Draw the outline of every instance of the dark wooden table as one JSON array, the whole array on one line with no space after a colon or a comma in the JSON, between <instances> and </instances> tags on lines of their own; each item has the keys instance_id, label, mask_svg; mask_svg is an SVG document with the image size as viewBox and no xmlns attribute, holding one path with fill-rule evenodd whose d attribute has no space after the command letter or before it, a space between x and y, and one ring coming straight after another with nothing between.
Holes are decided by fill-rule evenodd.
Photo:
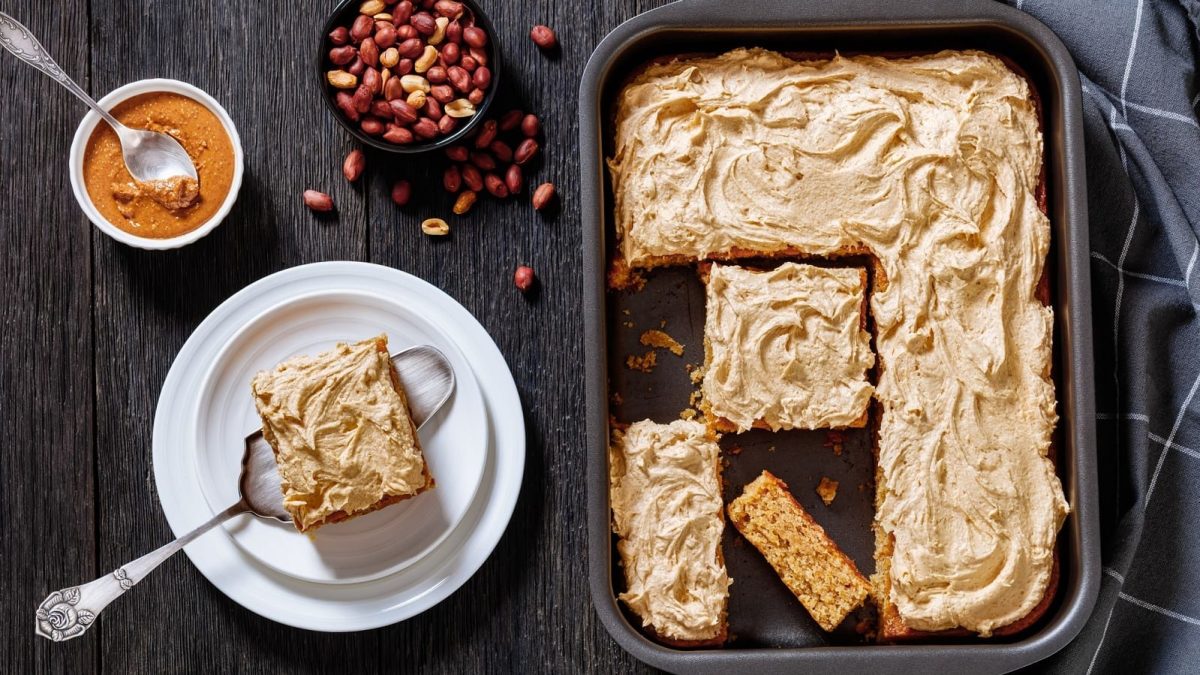
<instances>
[{"instance_id":1,"label":"dark wooden table","mask_svg":"<svg viewBox=\"0 0 1200 675\"><path fill-rule=\"evenodd\" d=\"M196 244L174 252L141 251L118 244L93 228L74 201L67 175L68 144L86 108L52 81L0 51L0 287L3 291L0 349L0 502L4 672L395 672L625 672L641 668L607 634L595 616L586 582L585 506L576 94L583 66L594 45L614 26L662 0L484 2L502 40L505 88L513 99L543 115L548 153L531 180L555 182L562 195L562 212L546 219L532 212L526 196L503 203L484 201L456 227L451 241L434 241L419 232L421 218L449 213L451 198L439 190L441 159L398 159L371 153L366 177L358 187L345 182L339 167L352 142L318 101L312 51L332 0L175 2L147 0L8 0L1 8L28 25L69 73L97 98L124 83L148 77L172 77L196 84L223 103L237 124L246 156L246 176L237 205L223 225ZM87 636L58 645L33 635L33 609L49 591L97 577L171 539L152 477L150 437L160 387L179 348L202 319L228 296L257 279L294 265L327 260L371 261L411 272L448 292L471 311L494 337L512 369L525 407L528 441L524 484L511 524L490 559L468 583L438 606L400 625L354 634L322 634L281 626L240 607L210 585L180 554L108 609ZM317 220L300 202L306 187L330 192L339 207L337 219ZM535 22L554 26L564 48L556 59L543 56L527 37ZM401 174L427 190L404 211L390 203L387 186ZM544 288L529 300L512 287L513 268L524 261L536 267Z\"/></svg>"}]
</instances>

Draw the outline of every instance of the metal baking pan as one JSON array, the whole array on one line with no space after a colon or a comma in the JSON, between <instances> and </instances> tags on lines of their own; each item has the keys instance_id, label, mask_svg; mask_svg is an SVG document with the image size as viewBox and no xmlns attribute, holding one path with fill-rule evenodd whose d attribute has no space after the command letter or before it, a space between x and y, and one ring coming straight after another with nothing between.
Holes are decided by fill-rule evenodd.
<instances>
[{"instance_id":1,"label":"metal baking pan","mask_svg":"<svg viewBox=\"0 0 1200 675\"><path fill-rule=\"evenodd\" d=\"M764 0L750 4L713 0L685 0L640 15L612 31L593 52L580 84L580 115L584 273L590 582L595 608L608 631L624 649L648 664L674 672L721 673L752 667L756 673L792 672L798 669L1005 672L1031 664L1060 650L1080 632L1096 601L1100 572L1089 263L1080 88L1076 67L1060 39L1034 18L990 0L911 0L880 3L874 0ZM1042 106L1048 203L1053 239L1048 263L1055 311L1055 374L1061 420L1057 440L1057 468L1072 510L1059 536L1060 579L1053 605L1033 628L1012 638L950 640L889 646L871 644L854 630L852 620L832 634L823 634L756 552L728 526L722 548L733 580L729 608L731 642L721 649L681 650L655 643L640 630L640 622L615 600L624 585L610 528L607 449L610 415L625 423L648 417L664 422L676 419L695 389L685 366L702 364L704 291L692 269L664 269L651 273L639 292L608 292L605 277L612 245L611 194L604 159L610 150L611 102L632 70L657 57L700 52L715 53L739 46L761 46L785 52L906 53L972 48L1002 56L1022 70L1038 93ZM777 473L867 575L874 571L871 437L868 430L847 432L841 454L834 454L826 432L747 433L722 439L726 502L765 467ZM662 350L651 373L627 369L625 357L647 351L637 340L643 330L662 327L687 347L682 359ZM819 502L813 488L823 475L840 481L838 497L829 508Z\"/></svg>"}]
</instances>

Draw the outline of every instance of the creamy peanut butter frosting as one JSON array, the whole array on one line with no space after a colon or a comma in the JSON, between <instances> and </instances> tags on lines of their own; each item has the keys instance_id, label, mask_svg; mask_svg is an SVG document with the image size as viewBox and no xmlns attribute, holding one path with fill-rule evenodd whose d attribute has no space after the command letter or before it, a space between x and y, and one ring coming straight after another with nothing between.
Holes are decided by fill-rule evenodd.
<instances>
[{"instance_id":1,"label":"creamy peanut butter frosting","mask_svg":"<svg viewBox=\"0 0 1200 675\"><path fill-rule=\"evenodd\" d=\"M866 56L800 63L765 50L737 50L718 56L650 65L619 95L612 173L620 256L633 267L708 257L741 249L770 252L790 248L824 256L864 246L877 258L887 280L870 297L881 369L875 397L880 401L878 522L884 536L895 537L890 598L908 627L929 631L962 627L985 635L1028 614L1041 601L1051 575L1055 537L1069 509L1047 454L1057 419L1051 372L1052 311L1035 297L1049 245L1049 224L1034 198L1043 159L1038 117L1026 82L993 56L977 52L952 52L895 60Z\"/></svg>"},{"instance_id":2,"label":"creamy peanut butter frosting","mask_svg":"<svg viewBox=\"0 0 1200 675\"><path fill-rule=\"evenodd\" d=\"M339 344L332 350L313 356L295 356L269 371L258 372L252 383L253 398L263 423L264 435L275 449L286 507L300 531L308 530L339 511L350 515L371 509L386 497L411 496L431 486L404 394L392 385L390 358L386 350L386 335L352 344Z\"/></svg>"},{"instance_id":3,"label":"creamy peanut butter frosting","mask_svg":"<svg viewBox=\"0 0 1200 675\"><path fill-rule=\"evenodd\" d=\"M625 432L614 428L610 450L611 504L613 512L613 528L619 539L617 546L625 572L627 590L618 596L658 634L668 639L694 641L713 639L722 633L731 581L720 556L720 545L724 524L719 478L719 447L699 422L679 420L664 425L645 420L631 425Z\"/></svg>"},{"instance_id":4,"label":"creamy peanut butter frosting","mask_svg":"<svg viewBox=\"0 0 1200 675\"><path fill-rule=\"evenodd\" d=\"M846 427L862 419L874 390L867 380L867 371L875 364L869 334L861 328L865 293L865 272L858 268L825 268L788 262L772 270L761 271L713 264L708 279L705 334L709 362L701 390L711 413L734 424L738 431L747 431L757 422L773 429L814 429Z\"/></svg>"}]
</instances>

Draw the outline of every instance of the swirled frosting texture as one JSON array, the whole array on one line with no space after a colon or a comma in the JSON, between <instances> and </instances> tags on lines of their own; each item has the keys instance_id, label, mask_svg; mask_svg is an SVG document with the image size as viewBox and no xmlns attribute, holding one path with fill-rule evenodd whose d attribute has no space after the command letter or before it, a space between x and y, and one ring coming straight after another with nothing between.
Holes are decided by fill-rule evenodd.
<instances>
[{"instance_id":1,"label":"swirled frosting texture","mask_svg":"<svg viewBox=\"0 0 1200 675\"><path fill-rule=\"evenodd\" d=\"M738 431L749 430L756 422L773 430L797 428L812 429L848 427L862 419L874 391L865 376L874 363L869 334L862 328L865 292L865 271L859 268L825 268L788 262L765 272L714 263L708 279L705 333L708 361L702 389L709 412L734 424Z\"/></svg>"},{"instance_id":2,"label":"swirled frosting texture","mask_svg":"<svg viewBox=\"0 0 1200 675\"><path fill-rule=\"evenodd\" d=\"M870 297L881 371L875 395L881 406L877 520L883 535L895 537L890 598L908 627L930 631L962 627L985 635L1024 616L1038 604L1050 580L1055 537L1069 509L1047 454L1057 418L1050 373L1052 312L1035 298L1049 243L1049 227L1034 198L1042 163L1042 139L1027 83L996 58L979 52L950 52L899 60L863 56L800 63L764 50L737 50L718 56L650 65L619 96L612 172L620 255L633 267L744 250L773 251L789 248L822 255L865 246L875 255L885 276Z\"/></svg>"},{"instance_id":3,"label":"swirled frosting texture","mask_svg":"<svg viewBox=\"0 0 1200 675\"><path fill-rule=\"evenodd\" d=\"M386 335L352 344L339 344L332 350L313 356L297 356L268 371L259 372L252 382L254 400L263 423L264 434L276 452L285 505L301 532L317 526L339 511L349 516L372 509L386 497L410 496L432 486L403 392L393 387Z\"/></svg>"},{"instance_id":4,"label":"swirled frosting texture","mask_svg":"<svg viewBox=\"0 0 1200 675\"><path fill-rule=\"evenodd\" d=\"M659 635L672 640L702 641L723 635L730 580L719 552L724 523L719 476L719 447L699 422L677 420L667 425L645 420L632 425L625 431L613 429L610 451L611 504L613 512L613 529L619 538L617 546L625 572L627 590L618 596Z\"/></svg>"}]
</instances>

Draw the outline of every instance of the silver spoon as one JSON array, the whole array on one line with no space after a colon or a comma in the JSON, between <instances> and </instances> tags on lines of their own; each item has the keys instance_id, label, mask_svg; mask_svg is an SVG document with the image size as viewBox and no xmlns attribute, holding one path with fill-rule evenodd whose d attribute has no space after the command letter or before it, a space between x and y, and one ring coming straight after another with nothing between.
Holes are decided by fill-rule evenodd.
<instances>
[{"instance_id":1,"label":"silver spoon","mask_svg":"<svg viewBox=\"0 0 1200 675\"><path fill-rule=\"evenodd\" d=\"M86 103L106 121L118 135L126 165L132 177L138 181L150 182L184 175L198 181L196 169L185 149L172 137L164 133L128 128L103 109L77 84L67 75L26 27L7 14L0 12L0 45L24 61L50 76Z\"/></svg>"},{"instance_id":2,"label":"silver spoon","mask_svg":"<svg viewBox=\"0 0 1200 675\"><path fill-rule=\"evenodd\" d=\"M50 594L36 610L35 633L57 642L81 636L94 622L99 613L110 603L144 578L163 562L196 538L235 516L248 513L267 519L291 522L291 516L283 507L281 483L273 450L259 430L246 438L239 487L240 500L180 538L115 570L111 573L81 586L65 588ZM407 396L412 417L419 430L444 405L455 389L455 377L452 367L442 352L432 346L417 346L392 355L392 362Z\"/></svg>"}]
</instances>

